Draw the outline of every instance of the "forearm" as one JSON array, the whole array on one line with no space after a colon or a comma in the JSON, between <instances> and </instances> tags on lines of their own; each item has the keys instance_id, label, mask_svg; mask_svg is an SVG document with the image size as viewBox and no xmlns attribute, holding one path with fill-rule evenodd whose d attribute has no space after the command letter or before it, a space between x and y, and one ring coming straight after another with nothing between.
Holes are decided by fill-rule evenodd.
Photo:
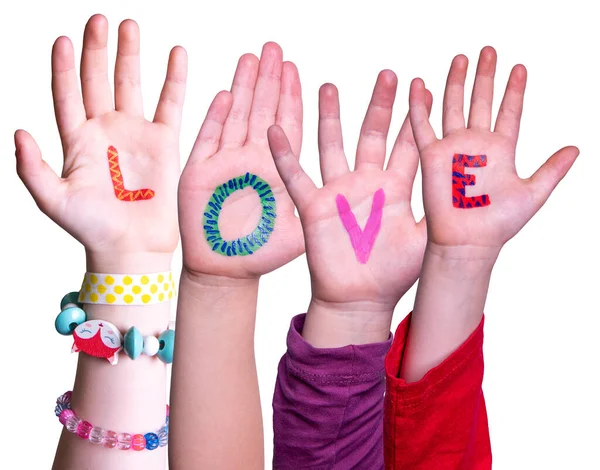
<instances>
[{"instance_id":1,"label":"forearm","mask_svg":"<svg viewBox=\"0 0 600 470\"><path fill-rule=\"evenodd\" d=\"M428 245L425 254L406 346L406 350L401 364L400 377L410 383L420 380L428 371L440 364L468 338L481 321L492 270L499 251L475 247L447 248Z\"/></svg>"},{"instance_id":2,"label":"forearm","mask_svg":"<svg viewBox=\"0 0 600 470\"><path fill-rule=\"evenodd\" d=\"M254 335L258 280L247 280L210 276L195 276L184 269L181 277L177 318L179 333L175 348L175 360L172 372L169 462L171 470L195 468L246 469L264 469L264 451L262 419L254 352Z\"/></svg>"},{"instance_id":3,"label":"forearm","mask_svg":"<svg viewBox=\"0 0 600 470\"><path fill-rule=\"evenodd\" d=\"M302 333L302 337L315 348L336 348L351 345L358 345L376 343L387 341L389 337L394 306L374 301L350 302L341 302L337 303L325 302L313 297L308 308Z\"/></svg>"},{"instance_id":4,"label":"forearm","mask_svg":"<svg viewBox=\"0 0 600 470\"><path fill-rule=\"evenodd\" d=\"M73 411L82 419L98 427L118 433L141 434L158 431L165 424L166 408L166 365L156 357L141 355L134 362L121 350L117 365L112 365L106 360L80 353L71 402ZM130 469L134 468L165 469L166 458L165 447L137 452L130 450L108 449L103 445L95 445L63 429L54 464L54 469ZM169 321L170 302L144 306L134 306L84 305L88 320L99 319L113 323L121 333L125 333L131 326L135 326L144 337L150 335L157 336L167 329ZM93 257L88 254L88 271L106 273L141 273L167 271L170 265L170 256L162 256L152 261L139 256L134 264L128 262L134 260L117 257L112 261L105 263L92 261Z\"/></svg>"}]
</instances>

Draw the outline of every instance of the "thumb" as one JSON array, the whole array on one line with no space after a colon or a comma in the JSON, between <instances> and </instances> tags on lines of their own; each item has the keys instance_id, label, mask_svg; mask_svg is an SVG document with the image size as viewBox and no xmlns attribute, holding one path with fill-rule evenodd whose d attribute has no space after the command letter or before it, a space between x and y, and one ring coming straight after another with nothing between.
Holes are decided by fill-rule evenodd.
<instances>
[{"instance_id":1,"label":"thumb","mask_svg":"<svg viewBox=\"0 0 600 470\"><path fill-rule=\"evenodd\" d=\"M62 180L50 167L42 158L41 152L37 144L31 135L27 132L23 130L17 130L14 137L16 150L17 168L17 173L32 196L40 210L53 219L59 210L59 204L63 199L64 187Z\"/></svg>"},{"instance_id":2,"label":"thumb","mask_svg":"<svg viewBox=\"0 0 600 470\"><path fill-rule=\"evenodd\" d=\"M573 146L569 146L563 148L555 153L528 179L532 192L534 196L534 200L538 209L544 204L560 181L561 181L570 169L579 154L579 149Z\"/></svg>"}]
</instances>

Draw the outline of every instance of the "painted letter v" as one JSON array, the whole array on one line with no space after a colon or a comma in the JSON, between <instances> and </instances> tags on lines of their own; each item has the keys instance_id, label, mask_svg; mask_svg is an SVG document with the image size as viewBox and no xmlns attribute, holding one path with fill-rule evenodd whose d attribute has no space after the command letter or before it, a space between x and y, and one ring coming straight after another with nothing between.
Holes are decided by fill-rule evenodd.
<instances>
[{"instance_id":1,"label":"painted letter v","mask_svg":"<svg viewBox=\"0 0 600 470\"><path fill-rule=\"evenodd\" d=\"M383 189L378 189L374 195L372 205L371 211L363 232L360 228L347 200L345 196L341 194L337 194L336 201L338 212L344 227L349 235L352 246L355 252L356 258L360 263L365 264L368 260L381 226L382 213L385 201L385 195Z\"/></svg>"}]
</instances>

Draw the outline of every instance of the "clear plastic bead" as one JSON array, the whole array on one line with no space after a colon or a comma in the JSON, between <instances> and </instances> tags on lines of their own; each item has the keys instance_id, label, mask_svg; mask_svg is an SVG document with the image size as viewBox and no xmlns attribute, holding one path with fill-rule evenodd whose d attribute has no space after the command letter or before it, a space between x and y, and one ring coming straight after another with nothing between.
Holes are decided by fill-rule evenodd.
<instances>
[{"instance_id":1,"label":"clear plastic bead","mask_svg":"<svg viewBox=\"0 0 600 470\"><path fill-rule=\"evenodd\" d=\"M68 409L66 409L61 412L59 416L59 420L62 425L66 425L66 423L70 417L75 416L75 414L72 410Z\"/></svg>"},{"instance_id":2,"label":"clear plastic bead","mask_svg":"<svg viewBox=\"0 0 600 470\"><path fill-rule=\"evenodd\" d=\"M117 437L117 447L121 450L128 450L131 448L132 442L132 435L128 433L119 433Z\"/></svg>"},{"instance_id":3,"label":"clear plastic bead","mask_svg":"<svg viewBox=\"0 0 600 470\"><path fill-rule=\"evenodd\" d=\"M168 443L168 434L167 430L163 427L157 434L158 435L159 443L160 447L165 447Z\"/></svg>"},{"instance_id":4,"label":"clear plastic bead","mask_svg":"<svg viewBox=\"0 0 600 470\"><path fill-rule=\"evenodd\" d=\"M111 430L107 430L104 434L102 443L105 447L109 448L113 448L116 446L117 442L117 433Z\"/></svg>"},{"instance_id":5,"label":"clear plastic bead","mask_svg":"<svg viewBox=\"0 0 600 470\"><path fill-rule=\"evenodd\" d=\"M73 433L77 433L77 431L79 424L82 420L77 416L76 415L72 415L66 420L65 425L66 429L70 432Z\"/></svg>"},{"instance_id":6,"label":"clear plastic bead","mask_svg":"<svg viewBox=\"0 0 600 470\"><path fill-rule=\"evenodd\" d=\"M97 444L101 444L103 440L105 431L102 428L98 427L93 427L89 435L89 441L92 443Z\"/></svg>"}]
</instances>

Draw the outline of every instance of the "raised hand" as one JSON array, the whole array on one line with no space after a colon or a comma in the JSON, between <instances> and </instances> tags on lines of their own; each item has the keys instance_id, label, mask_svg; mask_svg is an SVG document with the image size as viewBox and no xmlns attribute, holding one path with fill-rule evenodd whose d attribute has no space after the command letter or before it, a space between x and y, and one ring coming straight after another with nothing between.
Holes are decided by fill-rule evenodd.
<instances>
[{"instance_id":1,"label":"raised hand","mask_svg":"<svg viewBox=\"0 0 600 470\"><path fill-rule=\"evenodd\" d=\"M518 64L512 70L494 127L491 132L493 94L496 54L493 48L487 46L481 52L472 95L468 122L465 126L463 108L465 79L467 71L467 57L460 55L453 60L447 80L443 109L443 139L437 139L428 119L424 84L419 78L412 81L410 95L410 118L421 159L424 205L427 221L428 239L405 352L403 356L400 377L409 382L419 380L430 370L441 363L467 339L481 322L493 266L503 245L519 231L542 206L576 159L579 151L574 147L566 147L552 155L530 178L521 179L515 169L515 154L526 81L526 69Z\"/></svg>"},{"instance_id":2,"label":"raised hand","mask_svg":"<svg viewBox=\"0 0 600 470\"><path fill-rule=\"evenodd\" d=\"M254 278L280 267L301 254L304 250L300 222L294 214L294 207L272 161L267 142L267 129L274 124L282 126L288 133L294 149L299 154L302 136L302 106L300 80L295 65L290 62L282 62L282 51L276 43L266 43L263 49L260 61L250 53L240 58L230 92L222 91L215 98L208 112L180 181L179 190L179 210L185 268L192 273L217 275L238 278Z\"/></svg>"},{"instance_id":3,"label":"raised hand","mask_svg":"<svg viewBox=\"0 0 600 470\"><path fill-rule=\"evenodd\" d=\"M419 157L413 138L410 122L406 119L399 133L385 171L386 143L398 80L392 71L383 71L379 75L362 128L356 154L355 170L350 172L343 148L338 93L332 84L321 87L319 99L319 149L323 187L319 190L298 163L297 153L281 128L274 126L269 131L269 140L277 168L298 210L303 227L313 292L303 334L313 345L340 345L349 340L356 342L367 342L381 336L386 340L393 310L398 301L417 279L425 245L425 221L415 222L411 208L411 195ZM331 330L352 330L350 318L358 319L362 330L376 334L358 337L358 331L350 337L333 339ZM325 319L330 326L339 322L339 328L317 327L314 319Z\"/></svg>"},{"instance_id":4,"label":"raised hand","mask_svg":"<svg viewBox=\"0 0 600 470\"><path fill-rule=\"evenodd\" d=\"M144 119L140 81L140 45L139 28L133 20L126 20L119 27L118 46L114 80L114 104L108 77L107 51L108 23L103 15L94 15L85 27L81 64L81 94L78 87L72 42L64 36L56 40L52 53L52 86L56 118L64 152L63 176L59 178L41 156L40 150L32 137L25 131L17 131L15 138L18 173L42 211L84 245L90 258L129 253L171 254L178 242L176 203L176 190L179 173L179 133L187 70L187 57L184 49L176 46L170 53L166 79L152 123Z\"/></svg>"},{"instance_id":5,"label":"raised hand","mask_svg":"<svg viewBox=\"0 0 600 470\"><path fill-rule=\"evenodd\" d=\"M428 120L425 89L422 80L416 78L411 85L410 100L410 118L421 157L425 211L427 219L429 244L433 246L499 250L503 244L516 234L543 205L555 187L568 171L578 155L576 147L563 148L550 157L531 177L523 179L518 176L515 167L515 154L526 82L526 68L521 65L515 66L511 73L500 109L492 132L492 102L497 54L492 47L482 49L478 64L467 125L463 114L464 88L468 62L466 56L460 55L453 60L448 77L443 106L443 138L438 141Z\"/></svg>"},{"instance_id":6,"label":"raised hand","mask_svg":"<svg viewBox=\"0 0 600 470\"><path fill-rule=\"evenodd\" d=\"M282 61L282 51L276 43L266 43L259 61L252 53L240 57L230 92L222 91L215 98L209 109L181 178L179 188L179 220L182 238L183 262L177 318L180 332L175 347L175 357L183 357L182 361L175 360L172 371L171 414L170 468L235 468L264 469L262 417L254 352L254 330L259 279L261 275L280 267L301 254L304 248L300 222L294 214L294 207L272 161L267 141L267 128L276 123L284 127L290 135L294 147L299 153L302 136L302 103L299 76L294 64Z\"/></svg>"}]
</instances>

